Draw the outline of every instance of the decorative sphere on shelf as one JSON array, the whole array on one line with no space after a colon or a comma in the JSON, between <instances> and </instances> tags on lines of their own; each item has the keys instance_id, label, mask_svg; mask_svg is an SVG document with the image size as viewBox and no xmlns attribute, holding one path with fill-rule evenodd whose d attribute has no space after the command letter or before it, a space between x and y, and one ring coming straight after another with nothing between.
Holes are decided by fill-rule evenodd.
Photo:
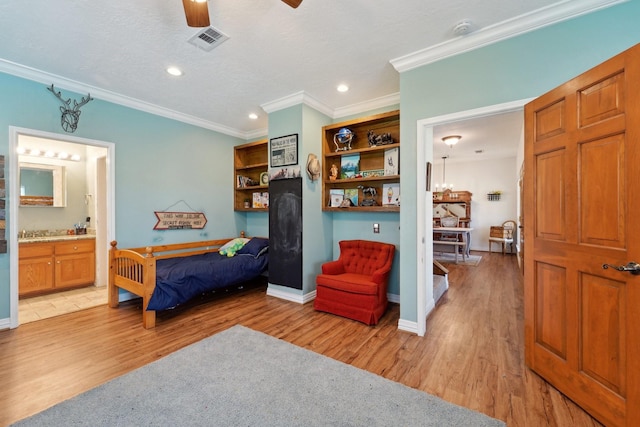
<instances>
[{"instance_id":1,"label":"decorative sphere on shelf","mask_svg":"<svg viewBox=\"0 0 640 427\"><path fill-rule=\"evenodd\" d=\"M334 143L336 146L336 151L345 151L351 149L351 143L355 135L353 133L350 129L346 128L341 128L334 136ZM340 147L340 144L344 145L344 147Z\"/></svg>"}]
</instances>

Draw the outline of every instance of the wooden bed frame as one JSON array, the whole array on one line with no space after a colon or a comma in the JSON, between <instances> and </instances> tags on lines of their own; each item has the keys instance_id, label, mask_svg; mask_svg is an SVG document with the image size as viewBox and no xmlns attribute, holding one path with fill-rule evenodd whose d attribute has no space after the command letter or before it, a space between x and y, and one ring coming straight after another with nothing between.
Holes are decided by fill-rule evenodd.
<instances>
[{"instance_id":1,"label":"wooden bed frame","mask_svg":"<svg viewBox=\"0 0 640 427\"><path fill-rule=\"evenodd\" d=\"M218 251L220 247L233 238L228 238L204 241L123 249L117 249L117 241L112 241L109 256L108 303L110 308L117 308L119 304L119 288L124 289L143 298L142 315L144 329L155 328L156 315L155 311L147 311L148 304L155 288L156 280L156 261L160 259L188 256ZM239 237L246 237L243 231Z\"/></svg>"}]
</instances>

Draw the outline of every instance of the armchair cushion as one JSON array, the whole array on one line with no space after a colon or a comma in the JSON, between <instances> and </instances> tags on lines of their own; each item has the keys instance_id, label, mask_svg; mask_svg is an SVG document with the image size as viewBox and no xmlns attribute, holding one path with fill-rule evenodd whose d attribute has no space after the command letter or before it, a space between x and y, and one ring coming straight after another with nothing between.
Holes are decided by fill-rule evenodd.
<instances>
[{"instance_id":1,"label":"armchair cushion","mask_svg":"<svg viewBox=\"0 0 640 427\"><path fill-rule=\"evenodd\" d=\"M318 275L316 279L317 286L314 306L316 310L329 312L360 321L370 325L376 324L386 310L387 304L387 286L395 251L395 246L386 243L362 240L346 240L339 242L340 248L340 255L338 260L328 262L322 265L322 274Z\"/></svg>"}]
</instances>

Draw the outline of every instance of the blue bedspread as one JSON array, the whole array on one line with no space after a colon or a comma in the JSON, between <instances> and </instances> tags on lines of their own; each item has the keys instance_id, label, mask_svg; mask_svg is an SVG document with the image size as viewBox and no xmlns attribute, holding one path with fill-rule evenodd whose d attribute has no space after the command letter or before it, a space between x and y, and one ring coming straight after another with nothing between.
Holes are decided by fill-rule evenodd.
<instances>
[{"instance_id":1,"label":"blue bedspread","mask_svg":"<svg viewBox=\"0 0 640 427\"><path fill-rule=\"evenodd\" d=\"M232 257L221 256L218 252L179 258L171 258L158 260L156 266L156 285L148 306L147 310L164 310L181 304L200 294L213 290L241 283L257 277L268 267L268 252L256 257L250 254L237 254Z\"/></svg>"}]
</instances>

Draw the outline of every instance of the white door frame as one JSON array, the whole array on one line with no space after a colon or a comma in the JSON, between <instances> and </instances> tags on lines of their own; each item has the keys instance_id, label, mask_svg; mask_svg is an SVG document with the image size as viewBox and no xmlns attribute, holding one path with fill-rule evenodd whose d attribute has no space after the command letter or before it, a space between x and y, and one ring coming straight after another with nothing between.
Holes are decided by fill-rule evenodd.
<instances>
[{"instance_id":1,"label":"white door frame","mask_svg":"<svg viewBox=\"0 0 640 427\"><path fill-rule=\"evenodd\" d=\"M19 178L18 156L16 152L19 136L24 135L61 141L106 148L107 152L107 183L106 196L107 200L106 241L100 243L108 247L110 242L115 239L115 143L108 142L24 128L9 126L9 166L8 170L10 203L9 204L9 214L10 222L8 242L11 249L9 258L10 268L10 328L15 328L19 325L18 312L18 301L19 297L18 286L18 232Z\"/></svg>"},{"instance_id":2,"label":"white door frame","mask_svg":"<svg viewBox=\"0 0 640 427\"><path fill-rule=\"evenodd\" d=\"M418 238L417 281L418 286L417 293L417 332L419 336L424 336L426 329L426 318L435 307L435 302L433 296L433 272L432 268L433 252L433 221L429 211L425 207L427 202L432 202L432 192L426 192L425 167L426 162L433 162L433 131L436 126L454 122L478 118L516 111L523 110L525 104L534 98L530 98L499 104L423 119L417 121L417 201L417 220L416 229Z\"/></svg>"}]
</instances>

